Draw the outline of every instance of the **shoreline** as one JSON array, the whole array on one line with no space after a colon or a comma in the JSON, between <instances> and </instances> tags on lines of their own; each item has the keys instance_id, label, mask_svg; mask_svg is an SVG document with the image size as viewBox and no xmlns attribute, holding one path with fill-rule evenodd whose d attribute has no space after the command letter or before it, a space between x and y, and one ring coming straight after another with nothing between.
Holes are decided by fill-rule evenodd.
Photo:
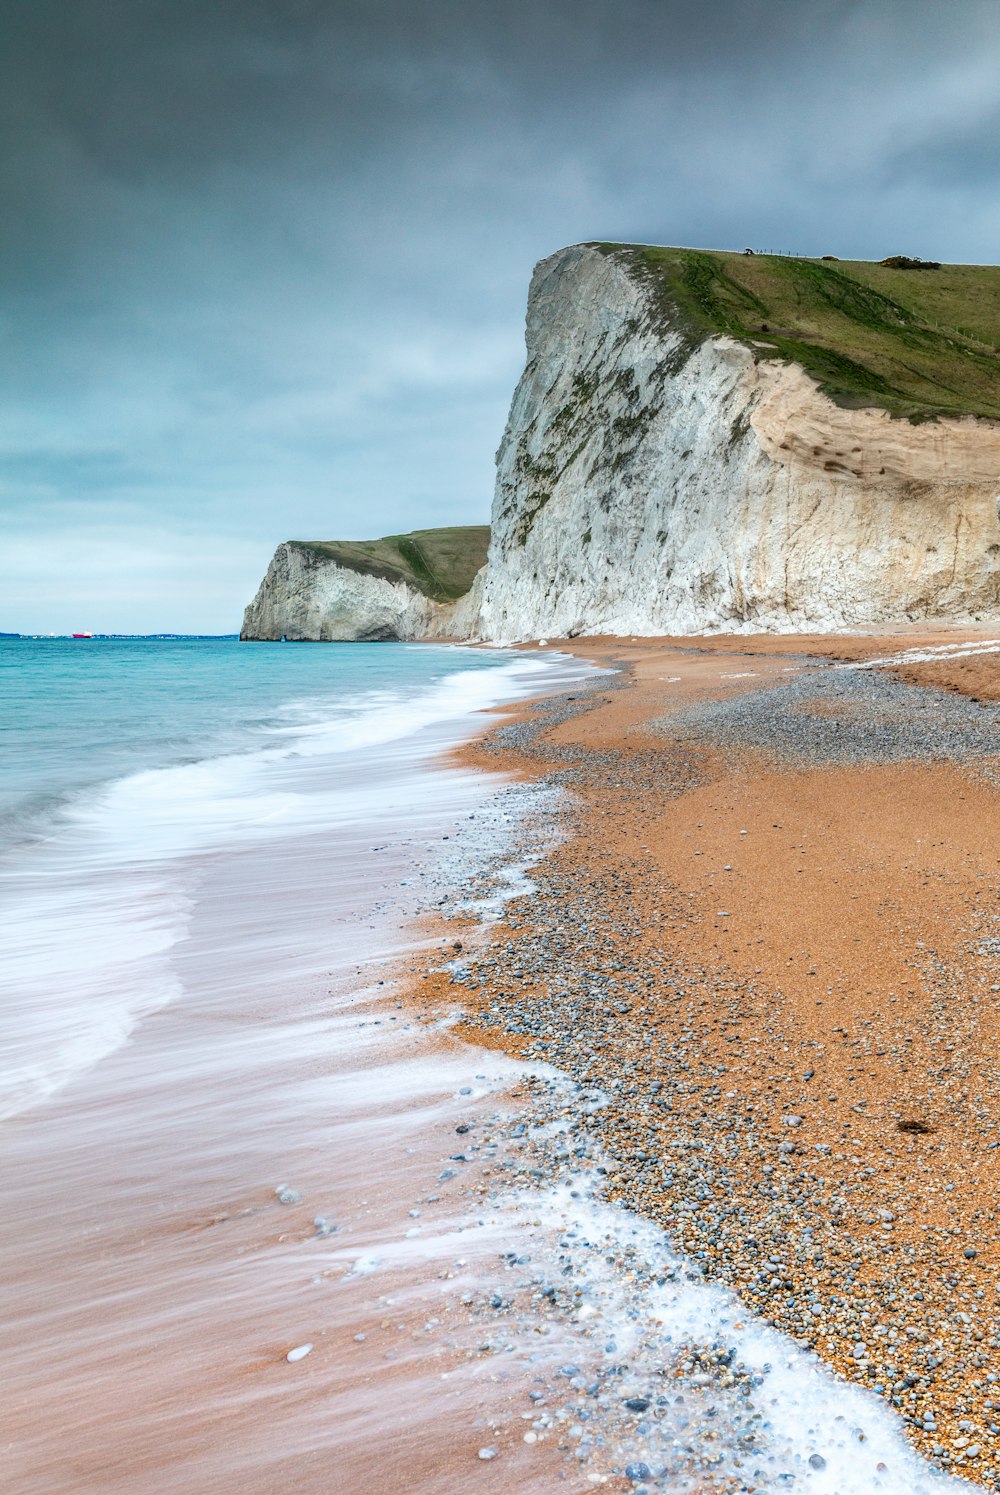
<instances>
[{"instance_id":1,"label":"shoreline","mask_svg":"<svg viewBox=\"0 0 1000 1495\"><path fill-rule=\"evenodd\" d=\"M35 971L47 991L72 1003L83 982L72 962L121 939L130 918L155 916L160 896L183 923L155 958L171 982L169 998L74 1070L57 1091L4 1120L3 1330L7 1478L25 1495L86 1491L276 1495L287 1490L350 1492L379 1480L450 1492L462 1489L499 1397L488 1357L474 1354L482 1331L442 1297L494 1284L497 1232L470 1230L462 1176L441 1180L441 1155L456 1151L455 1127L509 1084L511 1069L401 1008L398 972L429 949L419 930L424 905L440 893L442 844L477 860L480 817L499 791L498 780L441 768L441 753L476 729L482 699L522 699L541 677L556 689L556 664L457 691L426 706L433 686L406 700L397 735L365 717L359 746L328 744L325 726L292 749L262 754L250 785L210 768L173 776L165 845L129 821L127 845L74 824L65 844L55 835L16 866L18 892L30 870L45 892L58 866L69 890L90 887L98 851L124 890L92 945L80 925L69 928L61 982ZM471 1374L442 1390L440 1376L470 1353ZM502 1490L503 1468L482 1467L479 1489Z\"/></svg>"},{"instance_id":2,"label":"shoreline","mask_svg":"<svg viewBox=\"0 0 1000 1495\"><path fill-rule=\"evenodd\" d=\"M456 761L568 787L575 802L562 813L570 838L541 860L533 896L471 956L462 980L465 1037L620 1091L601 1118L600 1139L616 1162L610 1196L664 1227L678 1248L844 1377L879 1393L902 1418L912 1443L943 1469L992 1484L1000 1477L1000 1381L991 1365L1000 1341L1000 1256L992 1239L1000 1098L988 1068L1000 1024L1000 923L993 920L997 858L992 847L1000 747L983 686L995 685L995 657L929 660L936 689L917 688L921 662L869 670L871 659L982 641L983 629L842 639L550 640L550 647L627 669L616 681L593 681L583 702L520 709L517 721L459 750ZM454 1005L455 984L425 972L418 995ZM863 666L835 672L817 651Z\"/></svg>"},{"instance_id":3,"label":"shoreline","mask_svg":"<svg viewBox=\"0 0 1000 1495\"><path fill-rule=\"evenodd\" d=\"M642 726L668 672L655 648L631 671L571 681L555 658L532 693L337 759L293 754L275 765L263 804L297 804L293 822L184 857L176 872L192 876L189 932L171 960L179 994L56 1098L10 1123L6 1223L9 1470L26 1495L85 1489L218 1492L353 1491L376 1484L431 1492L585 1489L725 1495L801 1482L821 1495L923 1495L949 1488L904 1442L891 1418L727 1291L723 1275L669 1219L664 1235L648 1188L649 1125L622 1149L623 1125L637 1126L626 1078L640 1073L622 993L646 940L634 858L629 836L663 786L663 741ZM582 941L565 937L574 898L585 900L588 1009L574 1016L542 989L561 962L578 967ZM720 694L719 665L684 647L685 700L705 706ZM377 801L377 816L331 821L330 791L349 794L354 776ZM711 756L689 743L671 759L683 795L699 792ZM565 833L599 810L604 828L583 862ZM763 677L727 661L724 693L749 700ZM707 1154L688 1122L674 1192L685 1203L690 1159ZM596 1063L574 1073L572 1043L598 1037ZM761 667L770 686L792 679L781 656ZM693 1090L693 1029L680 1082Z\"/></svg>"}]
</instances>

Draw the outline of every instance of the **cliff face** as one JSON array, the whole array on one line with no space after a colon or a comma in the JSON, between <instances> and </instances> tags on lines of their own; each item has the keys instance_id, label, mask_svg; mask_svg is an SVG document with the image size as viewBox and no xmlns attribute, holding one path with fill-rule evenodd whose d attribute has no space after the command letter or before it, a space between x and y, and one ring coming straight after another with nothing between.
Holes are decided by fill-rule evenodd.
<instances>
[{"instance_id":1,"label":"cliff face","mask_svg":"<svg viewBox=\"0 0 1000 1495\"><path fill-rule=\"evenodd\" d=\"M245 611L241 635L242 639L304 641L365 641L410 639L423 636L430 625L437 605L400 581L394 582L348 569L293 541L279 545L257 593Z\"/></svg>"},{"instance_id":2,"label":"cliff face","mask_svg":"<svg viewBox=\"0 0 1000 1495\"><path fill-rule=\"evenodd\" d=\"M484 526L421 532L369 542L285 542L278 547L254 599L245 610L241 638L257 640L320 641L384 641L465 636L472 632L479 592L468 593L485 556L489 530Z\"/></svg>"},{"instance_id":3,"label":"cliff face","mask_svg":"<svg viewBox=\"0 0 1000 1495\"><path fill-rule=\"evenodd\" d=\"M527 318L527 359L500 448L491 528L428 530L368 542L288 543L280 546L244 620L243 637L336 640L472 637L503 642L568 634L826 630L925 619L963 621L1000 613L1000 268L955 266L914 274L889 267L627 246L581 245L542 260L532 279Z\"/></svg>"},{"instance_id":4,"label":"cliff face","mask_svg":"<svg viewBox=\"0 0 1000 1495\"><path fill-rule=\"evenodd\" d=\"M876 408L847 408L831 399L800 366L774 356L774 343L718 334L695 336L628 254L577 245L541 262L532 280L527 319L527 360L500 448L490 547L476 631L485 638L509 641L544 635L824 629L918 618L967 619L1000 609L1000 423L968 417L913 423Z\"/></svg>"}]
</instances>

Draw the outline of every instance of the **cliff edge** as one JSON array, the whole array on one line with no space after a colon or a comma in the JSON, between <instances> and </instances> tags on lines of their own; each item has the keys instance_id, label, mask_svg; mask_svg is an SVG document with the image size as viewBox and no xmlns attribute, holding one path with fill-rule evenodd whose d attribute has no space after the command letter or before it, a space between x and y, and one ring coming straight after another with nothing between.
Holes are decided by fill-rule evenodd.
<instances>
[{"instance_id":1,"label":"cliff edge","mask_svg":"<svg viewBox=\"0 0 1000 1495\"><path fill-rule=\"evenodd\" d=\"M995 615L1000 605L1000 271L990 267L945 267L932 271L609 245L579 245L541 261L532 279L527 318L527 359L500 448L488 561L478 626L483 637L509 641L546 635L821 630L918 618L960 620Z\"/></svg>"},{"instance_id":2,"label":"cliff edge","mask_svg":"<svg viewBox=\"0 0 1000 1495\"><path fill-rule=\"evenodd\" d=\"M469 526L415 531L371 541L331 542L287 541L278 547L254 599L246 608L240 638L247 640L330 641L398 641L432 637L464 636L471 631L475 606L467 596L486 558L489 535L488 526Z\"/></svg>"},{"instance_id":3,"label":"cliff edge","mask_svg":"<svg viewBox=\"0 0 1000 1495\"><path fill-rule=\"evenodd\" d=\"M431 530L355 544L290 542L280 547L244 621L243 638L380 639L463 636L503 642L571 635L830 630L917 620L966 622L1000 615L1000 268L931 265L903 256L878 264L607 244L582 244L542 260L531 281L526 324L527 358L500 446L491 529Z\"/></svg>"}]
</instances>

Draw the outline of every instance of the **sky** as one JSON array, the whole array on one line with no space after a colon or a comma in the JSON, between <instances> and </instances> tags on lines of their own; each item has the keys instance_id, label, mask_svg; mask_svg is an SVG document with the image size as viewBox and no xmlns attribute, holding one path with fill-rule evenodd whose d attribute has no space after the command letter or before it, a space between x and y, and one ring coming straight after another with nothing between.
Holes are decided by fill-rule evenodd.
<instances>
[{"instance_id":1,"label":"sky","mask_svg":"<svg viewBox=\"0 0 1000 1495\"><path fill-rule=\"evenodd\" d=\"M898 252L957 262L1000 262L1000 18L992 0L294 0L0 0L0 631L235 631L275 547L284 538L364 538L421 527L488 521L496 450L523 358L524 304L533 263L565 244L594 239L876 258Z\"/></svg>"}]
</instances>

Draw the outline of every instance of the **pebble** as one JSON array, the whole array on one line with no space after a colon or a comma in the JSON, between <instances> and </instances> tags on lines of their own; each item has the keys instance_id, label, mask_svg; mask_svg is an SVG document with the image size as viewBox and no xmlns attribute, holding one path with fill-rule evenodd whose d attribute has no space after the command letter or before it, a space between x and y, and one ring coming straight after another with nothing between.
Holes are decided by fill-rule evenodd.
<instances>
[{"instance_id":1,"label":"pebble","mask_svg":"<svg viewBox=\"0 0 1000 1495\"><path fill-rule=\"evenodd\" d=\"M306 1357L312 1351L313 1347L312 1343L307 1343L291 1349L286 1355L286 1360L290 1363L294 1363Z\"/></svg>"},{"instance_id":2,"label":"pebble","mask_svg":"<svg viewBox=\"0 0 1000 1495\"><path fill-rule=\"evenodd\" d=\"M582 1081L581 1100L566 1112L569 1127L556 1177L575 1169L573 1142L604 1149L611 1197L663 1224L698 1273L735 1286L749 1306L787 1334L817 1348L841 1371L892 1400L921 1448L943 1459L961 1410L981 1408L968 1384L995 1362L990 1336L974 1338L979 1308L958 1301L970 1289L960 1270L979 1253L928 1237L926 1254L907 1259L905 1232L883 1200L897 1204L906 1173L870 1176L868 1148L847 1141L795 1146L769 1129L802 1127L815 1113L783 1112L780 1095L754 1106L727 1085L725 1049L698 1041L710 1020L729 1027L733 1056L760 994L719 972L691 972L672 959L664 937L658 954L647 938L651 914L660 921L645 863L602 859L598 839L589 857L590 877L553 857L536 873L530 912L508 912L508 928L455 979L474 996L476 1020L530 1060L551 1064ZM550 763L546 785L633 789L637 817L647 794L655 804L699 783L701 741L808 765L995 757L1000 711L951 697L932 713L918 707L924 695L887 675L833 670L797 678L789 689L686 708L663 722L672 739L669 751L586 752L547 742L538 750ZM790 1091L797 1078L814 1078L795 1053L782 1057L781 1010L765 992L773 1088L788 1082L785 1101L823 1105L830 1079L811 1097ZM484 747L531 753L541 727L559 716L549 710L543 719L502 727ZM1000 1461L1000 1436L976 1422L960 1457ZM955 1281L941 1293L923 1269L939 1247ZM622 1021L654 993L657 1025ZM517 1160L509 1176L531 1186L544 1174ZM865 732L845 731L835 715L840 708L865 720ZM591 1372L567 1363L558 1374L589 1388ZM887 1150L928 1145L893 1134ZM854 1136L870 1124L862 1106L854 1106ZM567 1402L566 1428L587 1426ZM819 693L827 698L829 713L808 708ZM954 1044L945 1011L940 1042ZM963 1057L950 1049L941 1058L956 1068ZM874 1331L881 1323L897 1332L896 1341ZM827 1463L817 1452L807 1462L815 1470ZM832 1086L843 1097L848 1081L838 1076ZM702 995L712 1000L708 1013L697 1009ZM682 740L687 733L694 748L687 759ZM943 1206L954 1185L941 1183ZM685 1384L699 1374L693 1361Z\"/></svg>"}]
</instances>

